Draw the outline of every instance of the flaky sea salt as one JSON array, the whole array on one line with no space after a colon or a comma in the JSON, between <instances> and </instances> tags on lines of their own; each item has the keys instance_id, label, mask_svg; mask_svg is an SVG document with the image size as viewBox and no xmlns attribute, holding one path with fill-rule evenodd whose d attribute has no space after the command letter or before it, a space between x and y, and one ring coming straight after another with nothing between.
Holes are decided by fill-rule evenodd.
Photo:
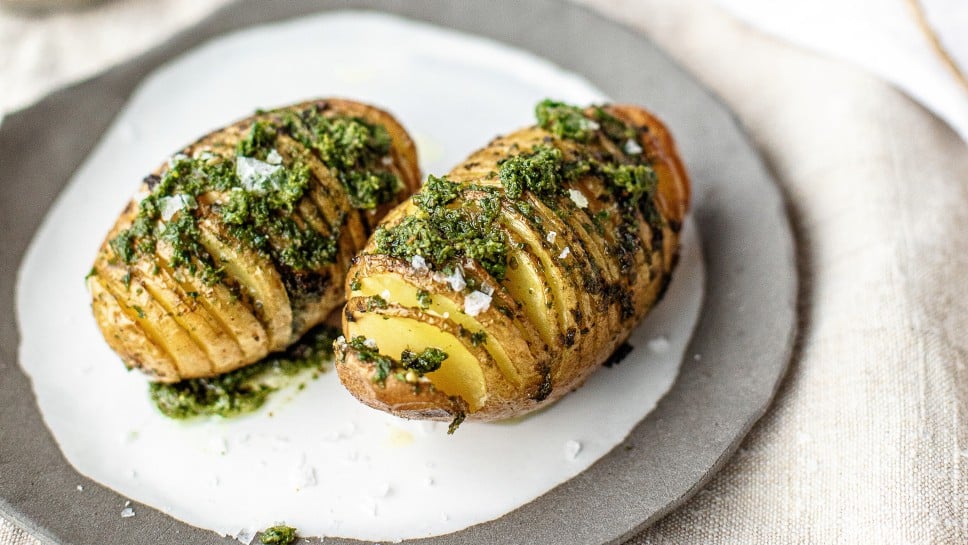
<instances>
[{"instance_id":1,"label":"flaky sea salt","mask_svg":"<svg viewBox=\"0 0 968 545\"><path fill-rule=\"evenodd\" d=\"M664 336L658 336L648 341L647 348L652 352L657 354L661 354L666 352L669 350L670 346L669 340Z\"/></svg>"},{"instance_id":2,"label":"flaky sea salt","mask_svg":"<svg viewBox=\"0 0 968 545\"><path fill-rule=\"evenodd\" d=\"M243 187L247 190L256 193L263 193L269 190L272 184L273 178L282 168L280 165L274 165L249 157L240 156L236 158L236 172Z\"/></svg>"},{"instance_id":3,"label":"flaky sea salt","mask_svg":"<svg viewBox=\"0 0 968 545\"><path fill-rule=\"evenodd\" d=\"M476 290L464 297L464 312L471 316L476 316L481 312L486 311L490 306L492 298L487 294Z\"/></svg>"},{"instance_id":4,"label":"flaky sea salt","mask_svg":"<svg viewBox=\"0 0 968 545\"><path fill-rule=\"evenodd\" d=\"M178 212L183 209L191 209L196 207L196 202L191 196L183 194L177 194L160 198L158 202L159 206L159 212L163 220L167 222Z\"/></svg>"},{"instance_id":5,"label":"flaky sea salt","mask_svg":"<svg viewBox=\"0 0 968 545\"><path fill-rule=\"evenodd\" d=\"M177 153L169 158L168 163L169 168L172 168L179 163L184 160L189 159L188 156L182 153Z\"/></svg>"},{"instance_id":6,"label":"flaky sea salt","mask_svg":"<svg viewBox=\"0 0 968 545\"><path fill-rule=\"evenodd\" d=\"M253 529L247 528L242 528L232 537L236 540L246 545L250 545L255 538L257 532Z\"/></svg>"},{"instance_id":7,"label":"flaky sea salt","mask_svg":"<svg viewBox=\"0 0 968 545\"><path fill-rule=\"evenodd\" d=\"M578 455L581 450L582 446L580 442L575 440L569 440L565 442L564 449L565 458L570 461L574 461Z\"/></svg>"},{"instance_id":8,"label":"flaky sea salt","mask_svg":"<svg viewBox=\"0 0 968 545\"><path fill-rule=\"evenodd\" d=\"M559 255L559 259L563 259L567 258L570 254L571 252L570 247L565 247Z\"/></svg>"},{"instance_id":9,"label":"flaky sea salt","mask_svg":"<svg viewBox=\"0 0 968 545\"><path fill-rule=\"evenodd\" d=\"M273 165L280 165L282 162L282 158L276 149L272 149L267 155L266 159L266 163Z\"/></svg>"},{"instance_id":10,"label":"flaky sea salt","mask_svg":"<svg viewBox=\"0 0 968 545\"><path fill-rule=\"evenodd\" d=\"M433 279L438 282L444 283L448 283L454 291L462 291L466 286L466 281L465 281L461 270L459 267L455 267L452 272L448 275L438 272L433 275Z\"/></svg>"},{"instance_id":11,"label":"flaky sea salt","mask_svg":"<svg viewBox=\"0 0 968 545\"><path fill-rule=\"evenodd\" d=\"M411 257L410 262L412 268L417 271L425 271L429 269L428 265L423 257L419 255L415 255Z\"/></svg>"},{"instance_id":12,"label":"flaky sea salt","mask_svg":"<svg viewBox=\"0 0 968 545\"><path fill-rule=\"evenodd\" d=\"M290 474L290 483L296 490L300 490L316 486L317 484L317 477L315 468L305 462L304 458L300 464L294 467Z\"/></svg>"},{"instance_id":13,"label":"flaky sea salt","mask_svg":"<svg viewBox=\"0 0 968 545\"><path fill-rule=\"evenodd\" d=\"M635 155L643 153L643 148L639 144L639 143L632 139L628 139L625 143L623 147L624 152L629 155Z\"/></svg>"},{"instance_id":14,"label":"flaky sea salt","mask_svg":"<svg viewBox=\"0 0 968 545\"><path fill-rule=\"evenodd\" d=\"M578 190L574 189L569 189L569 196L572 201L580 208L587 208L588 204L588 200L583 193Z\"/></svg>"},{"instance_id":15,"label":"flaky sea salt","mask_svg":"<svg viewBox=\"0 0 968 545\"><path fill-rule=\"evenodd\" d=\"M546 236L547 243L548 242L552 244L554 243L557 237L557 233L554 231L549 231Z\"/></svg>"}]
</instances>

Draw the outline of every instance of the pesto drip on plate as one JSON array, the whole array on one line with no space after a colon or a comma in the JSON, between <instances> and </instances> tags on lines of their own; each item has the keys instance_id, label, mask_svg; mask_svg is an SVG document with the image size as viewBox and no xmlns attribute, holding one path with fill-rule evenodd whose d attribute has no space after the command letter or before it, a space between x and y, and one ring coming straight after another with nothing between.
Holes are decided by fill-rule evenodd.
<instances>
[{"instance_id":1,"label":"pesto drip on plate","mask_svg":"<svg viewBox=\"0 0 968 545\"><path fill-rule=\"evenodd\" d=\"M253 364L215 377L184 380L173 384L153 383L149 385L150 399L164 415L176 419L185 419L201 416L214 416L231 417L251 412L261 407L271 393L310 372L310 378L316 378L333 359L333 344L340 332L331 326L321 325L310 331L284 352L273 354Z\"/></svg>"},{"instance_id":2,"label":"pesto drip on plate","mask_svg":"<svg viewBox=\"0 0 968 545\"><path fill-rule=\"evenodd\" d=\"M151 192L141 200L133 224L110 241L110 248L126 265L154 254L160 240L171 246L170 265L198 275L209 285L219 282L225 274L201 243L201 220L212 220L245 247L271 259L286 281L295 274L316 272L335 261L345 212L324 234L295 214L301 203L318 184L309 162L320 160L340 182L352 207L366 211L392 200L404 185L388 167L392 141L386 128L357 117L324 115L323 109L315 105L301 110L280 110L259 115L231 155L204 151L191 157L177 153L160 176L149 176L145 181ZM287 288L299 288L307 282L287 282Z\"/></svg>"}]
</instances>

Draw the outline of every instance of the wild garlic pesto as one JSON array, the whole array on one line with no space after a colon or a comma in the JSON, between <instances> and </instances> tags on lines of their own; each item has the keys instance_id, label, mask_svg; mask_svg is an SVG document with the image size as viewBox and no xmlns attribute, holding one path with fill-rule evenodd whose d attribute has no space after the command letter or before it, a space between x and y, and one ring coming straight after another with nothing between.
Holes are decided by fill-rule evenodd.
<instances>
[{"instance_id":1,"label":"wild garlic pesto","mask_svg":"<svg viewBox=\"0 0 968 545\"><path fill-rule=\"evenodd\" d=\"M484 188L487 194L476 200L464 200L456 207L447 206L460 197L464 187L443 177L430 176L423 188L413 199L417 209L416 213L408 216L399 223L390 227L382 226L375 232L375 241L378 252L409 261L415 256L419 256L436 269L451 272L461 258L475 259L495 279L504 279L507 263L507 238L501 230L493 227L499 215L500 197L489 188Z\"/></svg>"},{"instance_id":2,"label":"wild garlic pesto","mask_svg":"<svg viewBox=\"0 0 968 545\"><path fill-rule=\"evenodd\" d=\"M390 153L391 139L386 128L356 117L326 116L320 108L312 106L298 111L286 110L264 113L254 121L232 154L205 151L193 156L176 154L160 176L151 176L145 181L150 193L141 200L133 224L110 240L110 246L122 263L131 264L140 257L154 254L158 241L163 241L172 247L171 266L199 275L210 286L225 276L201 242L199 221L206 216L216 218L229 234L245 247L269 258L282 273L310 273L335 261L342 224L330 225L325 235L294 213L315 182L307 158L315 155L326 165L340 182L355 209L372 209L393 199L403 187L402 181L385 165ZM294 140L299 146L282 151L282 138ZM300 288L305 282L291 282L291 274L283 274L289 288Z\"/></svg>"},{"instance_id":3,"label":"wild garlic pesto","mask_svg":"<svg viewBox=\"0 0 968 545\"><path fill-rule=\"evenodd\" d=\"M170 384L152 383L149 387L151 400L164 415L176 419L186 419L201 416L213 416L230 417L248 413L260 408L265 402L270 394L310 369L314 371L313 378L325 370L327 365L333 359L333 342L340 333L337 329L323 324L312 330L284 352L273 354L251 365L212 378L190 379Z\"/></svg>"},{"instance_id":4,"label":"wild garlic pesto","mask_svg":"<svg viewBox=\"0 0 968 545\"><path fill-rule=\"evenodd\" d=\"M498 162L496 174L503 192L492 186L461 185L444 177L430 176L424 186L412 199L418 211L396 224L378 228L375 236L377 252L409 261L417 255L435 269L450 273L462 258L475 259L496 281L504 280L508 265L508 239L498 227L501 202L512 204L538 231L545 233L532 209L535 197L561 217L581 213L588 205L588 198L574 187L575 182L585 176L595 176L603 182L605 193L597 199L613 205L619 222L611 222L612 213L606 209L584 216L583 224L588 231L603 235L610 229L616 242L612 249L626 272L630 271L635 255L641 248L637 210L651 223L655 243L661 244L661 219L655 211L652 200L657 184L657 175L637 142L641 129L629 126L600 107L586 109L546 99L534 108L538 126L555 136ZM598 139L609 142L616 153L602 152L594 145ZM485 194L479 197L464 196L468 190ZM566 141L578 142L579 146L565 145ZM640 153L627 153L636 147Z\"/></svg>"}]
</instances>

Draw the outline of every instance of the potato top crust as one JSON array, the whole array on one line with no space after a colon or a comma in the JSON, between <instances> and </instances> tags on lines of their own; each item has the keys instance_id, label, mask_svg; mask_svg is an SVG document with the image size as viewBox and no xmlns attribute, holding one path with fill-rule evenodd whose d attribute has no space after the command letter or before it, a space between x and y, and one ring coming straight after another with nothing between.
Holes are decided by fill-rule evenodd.
<instances>
[{"instance_id":1,"label":"potato top crust","mask_svg":"<svg viewBox=\"0 0 968 545\"><path fill-rule=\"evenodd\" d=\"M345 270L381 216L420 185L414 143L391 115L365 104L327 98L260 113L207 135L176 154L143 181L137 197L127 207L101 247L88 280L94 312L106 340L129 367L139 367L163 382L211 376L247 365L288 346L342 302Z\"/></svg>"},{"instance_id":2,"label":"potato top crust","mask_svg":"<svg viewBox=\"0 0 968 545\"><path fill-rule=\"evenodd\" d=\"M347 276L349 298L344 314L344 342L337 345L338 369L345 385L366 404L404 416L419 418L464 418L489 420L522 414L549 403L577 386L618 347L667 286L678 250L678 236L689 202L689 182L667 129L641 107L607 105L582 108L547 100L536 105L537 125L497 138L442 177L431 176L418 193L387 215ZM412 364L414 355L432 349L447 353L431 371Z\"/></svg>"}]
</instances>

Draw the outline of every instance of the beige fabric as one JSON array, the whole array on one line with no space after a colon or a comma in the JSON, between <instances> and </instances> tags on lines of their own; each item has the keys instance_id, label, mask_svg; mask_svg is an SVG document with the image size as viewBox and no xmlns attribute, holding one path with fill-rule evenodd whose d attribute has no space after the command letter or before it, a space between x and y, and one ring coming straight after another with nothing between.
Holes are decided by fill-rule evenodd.
<instances>
[{"instance_id":1,"label":"beige fabric","mask_svg":"<svg viewBox=\"0 0 968 545\"><path fill-rule=\"evenodd\" d=\"M734 108L786 191L797 232L802 280L802 335L792 369L772 408L721 473L680 509L629 542L633 544L968 543L968 149L950 129L900 92L856 69L802 51L751 31L701 0L583 0L647 32ZM118 58L102 40L91 44L89 54L108 62ZM159 13L149 21L154 30L175 28L178 18ZM0 80L7 81L8 66L0 65ZM97 25L94 15L78 25ZM28 29L25 39L41 39Z\"/></svg>"},{"instance_id":2,"label":"beige fabric","mask_svg":"<svg viewBox=\"0 0 968 545\"><path fill-rule=\"evenodd\" d=\"M857 70L784 45L753 32L699 1L593 0L595 5L640 27L724 98L744 123L786 191L797 233L803 285L799 353L772 409L756 427L732 461L694 499L631 542L636 544L835 543L968 543L968 235L968 149L949 128L899 92Z\"/></svg>"}]
</instances>

